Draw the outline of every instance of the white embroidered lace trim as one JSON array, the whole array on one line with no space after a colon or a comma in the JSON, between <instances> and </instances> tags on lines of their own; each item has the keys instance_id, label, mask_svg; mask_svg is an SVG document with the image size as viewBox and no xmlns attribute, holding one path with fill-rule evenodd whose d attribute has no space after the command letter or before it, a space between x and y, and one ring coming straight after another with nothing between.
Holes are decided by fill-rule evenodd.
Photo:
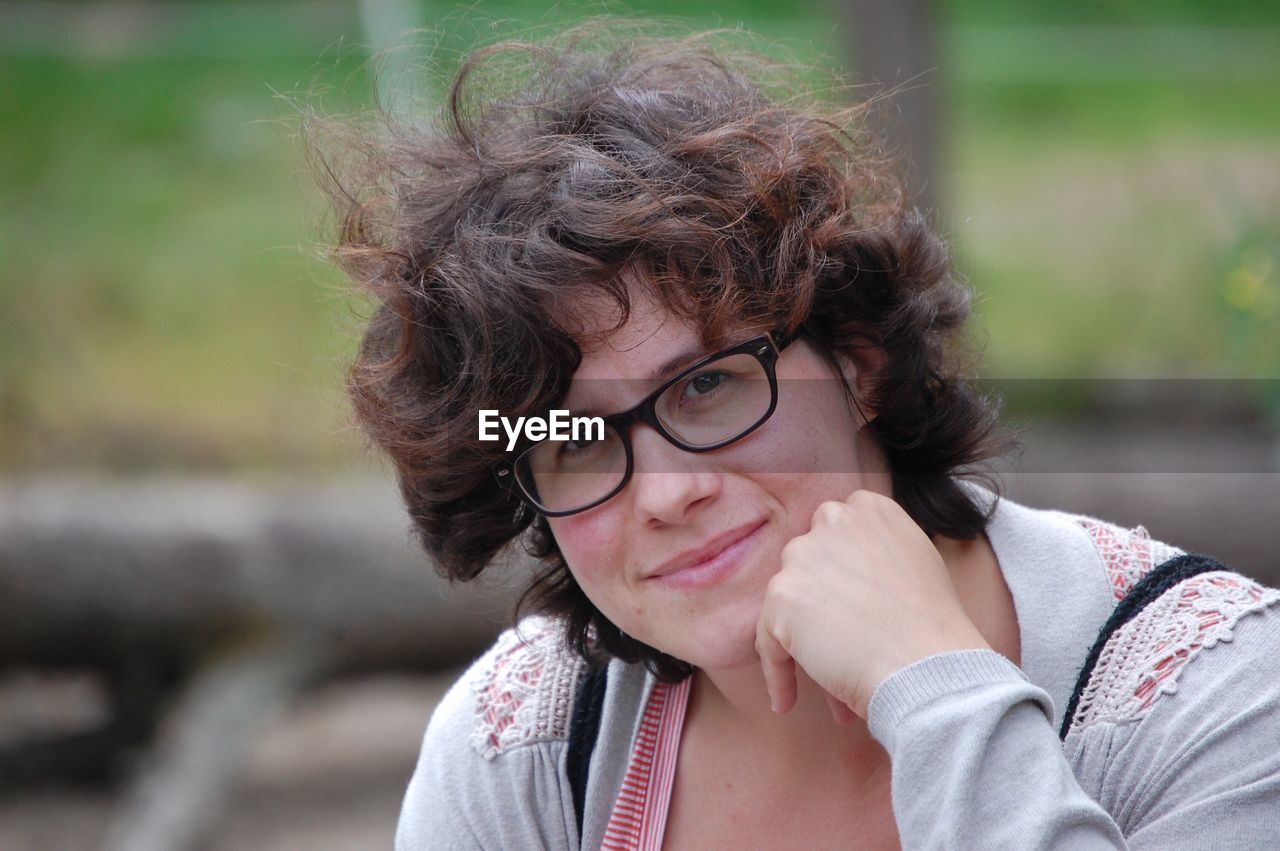
<instances>
[{"instance_id":1,"label":"white embroidered lace trim","mask_svg":"<svg viewBox=\"0 0 1280 851\"><path fill-rule=\"evenodd\" d=\"M585 666L583 661L564 647L560 627L552 621L539 619L522 623L519 632L510 629L500 636L495 646L487 655L484 670L473 682L472 689L476 699L476 724L472 731L471 744L487 761L514 748L539 742L568 739L574 688Z\"/></svg>"},{"instance_id":2,"label":"white embroidered lace trim","mask_svg":"<svg viewBox=\"0 0 1280 851\"><path fill-rule=\"evenodd\" d=\"M1099 722L1122 723L1144 717L1161 695L1175 693L1180 672L1201 650L1232 640L1232 629L1241 616L1280 602L1280 590L1268 588L1230 571L1212 571L1188 578L1166 592L1113 634L1103 649L1077 708L1072 728L1083 729Z\"/></svg>"},{"instance_id":3,"label":"white embroidered lace trim","mask_svg":"<svg viewBox=\"0 0 1280 851\"><path fill-rule=\"evenodd\" d=\"M1182 550L1151 539L1147 530L1141 526L1128 529L1086 517L1077 517L1077 521L1091 537L1107 571L1109 583L1116 601L1124 598L1132 587L1156 566L1172 558L1184 554Z\"/></svg>"}]
</instances>

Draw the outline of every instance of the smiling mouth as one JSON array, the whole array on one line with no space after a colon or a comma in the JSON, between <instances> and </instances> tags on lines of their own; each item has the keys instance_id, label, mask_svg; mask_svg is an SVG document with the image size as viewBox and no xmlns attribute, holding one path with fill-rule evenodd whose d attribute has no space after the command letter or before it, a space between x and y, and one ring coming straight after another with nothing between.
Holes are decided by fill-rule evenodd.
<instances>
[{"instance_id":1,"label":"smiling mouth","mask_svg":"<svg viewBox=\"0 0 1280 851\"><path fill-rule=\"evenodd\" d=\"M647 578L659 583L684 590L694 590L714 583L726 577L739 566L758 538L760 532L768 522L764 519L740 527L714 539L707 544L689 553L680 555L661 566Z\"/></svg>"}]
</instances>

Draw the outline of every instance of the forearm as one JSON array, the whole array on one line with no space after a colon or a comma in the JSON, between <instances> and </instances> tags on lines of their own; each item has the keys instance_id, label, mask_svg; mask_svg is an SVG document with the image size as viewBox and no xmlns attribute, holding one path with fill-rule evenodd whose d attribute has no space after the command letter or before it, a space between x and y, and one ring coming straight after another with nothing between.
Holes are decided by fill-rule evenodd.
<instances>
[{"instance_id":1,"label":"forearm","mask_svg":"<svg viewBox=\"0 0 1280 851\"><path fill-rule=\"evenodd\" d=\"M1079 786L1052 725L1049 695L1026 680L1017 667L994 651L968 650L935 655L912 664L887 678L875 691L868 708L869 729L891 756L893 806L904 851L939 848L1110 849L1127 847L1116 822Z\"/></svg>"}]
</instances>

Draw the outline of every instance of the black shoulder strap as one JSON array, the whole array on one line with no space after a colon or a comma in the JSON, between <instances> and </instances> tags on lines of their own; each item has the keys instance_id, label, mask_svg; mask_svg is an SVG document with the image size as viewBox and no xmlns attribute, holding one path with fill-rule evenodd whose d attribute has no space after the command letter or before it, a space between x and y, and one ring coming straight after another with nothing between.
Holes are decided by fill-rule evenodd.
<instances>
[{"instance_id":1,"label":"black shoulder strap","mask_svg":"<svg viewBox=\"0 0 1280 851\"><path fill-rule=\"evenodd\" d=\"M1089 681L1103 649L1113 633L1130 621L1150 603L1157 599L1175 585L1192 576L1205 572L1230 569L1216 560L1200 554L1185 554L1169 560L1155 567L1135 585L1117 605L1111 616L1100 631L1080 673L1065 712L1059 734L1061 739L1065 740L1081 696Z\"/></svg>"},{"instance_id":2,"label":"black shoulder strap","mask_svg":"<svg viewBox=\"0 0 1280 851\"><path fill-rule=\"evenodd\" d=\"M591 757L598 737L602 708L607 682L607 664L589 668L575 698L569 733L566 769L571 788L577 823L580 838L583 830L585 798Z\"/></svg>"}]
</instances>

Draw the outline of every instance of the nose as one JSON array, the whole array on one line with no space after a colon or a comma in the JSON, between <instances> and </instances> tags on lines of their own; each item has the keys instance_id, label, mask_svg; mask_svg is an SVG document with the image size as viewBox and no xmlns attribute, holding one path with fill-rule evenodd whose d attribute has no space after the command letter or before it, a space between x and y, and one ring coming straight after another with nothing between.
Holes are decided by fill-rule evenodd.
<instances>
[{"instance_id":1,"label":"nose","mask_svg":"<svg viewBox=\"0 0 1280 851\"><path fill-rule=\"evenodd\" d=\"M671 444L648 425L638 425L631 434L635 468L629 486L635 514L642 525L680 524L697 508L714 502L722 487L722 475L706 468L697 453L689 453Z\"/></svg>"}]
</instances>

